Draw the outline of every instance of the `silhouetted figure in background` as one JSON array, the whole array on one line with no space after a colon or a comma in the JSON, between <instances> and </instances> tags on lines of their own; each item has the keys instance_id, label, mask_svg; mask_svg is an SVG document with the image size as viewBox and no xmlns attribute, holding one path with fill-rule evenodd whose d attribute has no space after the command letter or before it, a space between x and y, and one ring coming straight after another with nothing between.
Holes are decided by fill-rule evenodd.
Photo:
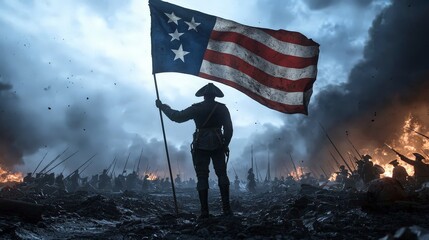
<instances>
[{"instance_id":1,"label":"silhouetted figure in background","mask_svg":"<svg viewBox=\"0 0 429 240\"><path fill-rule=\"evenodd\" d=\"M394 165L393 166L392 178L397 180L404 186L406 185L407 181L408 174L405 168L404 167L399 165L399 163L396 159L392 161L388 164Z\"/></svg>"},{"instance_id":2,"label":"silhouetted figure in background","mask_svg":"<svg viewBox=\"0 0 429 240\"><path fill-rule=\"evenodd\" d=\"M414 177L418 186L420 186L424 183L429 181L429 165L424 163L422 159L425 159L421 154L417 153L413 153L414 157L415 155L415 160L412 160L408 158L403 155L400 155L401 160L413 166L414 166Z\"/></svg>"},{"instance_id":3,"label":"silhouetted figure in background","mask_svg":"<svg viewBox=\"0 0 429 240\"><path fill-rule=\"evenodd\" d=\"M170 120L180 123L193 119L197 128L193 135L192 152L193 161L198 181L197 185L201 206L201 214L200 218L209 218L208 199L209 181L208 183L210 159L212 160L214 169L218 179L218 185L221 193L222 205L224 215L231 215L232 213L229 202L229 188L230 182L227 174L225 157L229 155L229 144L231 140L233 132L232 122L228 108L223 104L215 101L215 97L224 97L222 91L213 84L209 83L197 91L195 95L198 97L204 96L204 101L195 104L181 111L174 110L159 100L156 100L156 106L162 110Z\"/></svg>"},{"instance_id":4,"label":"silhouetted figure in background","mask_svg":"<svg viewBox=\"0 0 429 240\"><path fill-rule=\"evenodd\" d=\"M234 186L235 191L238 192L240 189L240 181L237 175L235 175Z\"/></svg>"},{"instance_id":5,"label":"silhouetted figure in background","mask_svg":"<svg viewBox=\"0 0 429 240\"><path fill-rule=\"evenodd\" d=\"M253 168L251 168L248 170L248 174L247 179L248 180L247 187L248 191L254 193L256 190L256 185L255 176L253 172Z\"/></svg>"}]
</instances>

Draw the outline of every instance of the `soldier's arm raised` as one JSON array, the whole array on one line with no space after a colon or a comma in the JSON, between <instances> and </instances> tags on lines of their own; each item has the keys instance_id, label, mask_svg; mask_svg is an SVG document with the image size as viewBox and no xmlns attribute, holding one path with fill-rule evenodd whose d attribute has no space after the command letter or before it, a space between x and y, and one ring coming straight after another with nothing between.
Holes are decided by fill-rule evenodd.
<instances>
[{"instance_id":1,"label":"soldier's arm raised","mask_svg":"<svg viewBox=\"0 0 429 240\"><path fill-rule=\"evenodd\" d=\"M401 160L411 165L414 165L415 161L412 160L408 158L401 154L400 157Z\"/></svg>"}]
</instances>

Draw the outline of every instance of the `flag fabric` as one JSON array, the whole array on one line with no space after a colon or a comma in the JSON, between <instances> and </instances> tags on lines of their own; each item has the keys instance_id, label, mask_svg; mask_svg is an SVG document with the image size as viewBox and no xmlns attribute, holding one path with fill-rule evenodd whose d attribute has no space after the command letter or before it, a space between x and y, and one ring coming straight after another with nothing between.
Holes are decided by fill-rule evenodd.
<instances>
[{"instance_id":1,"label":"flag fabric","mask_svg":"<svg viewBox=\"0 0 429 240\"><path fill-rule=\"evenodd\" d=\"M151 36L153 73L170 72L178 72L197 76L219 82L230 86L242 92L265 106L284 113L299 113L308 114L308 106L317 74L317 66L319 51L319 44L297 32L251 27L218 17L181 7L159 0L148 0L151 14Z\"/></svg>"}]
</instances>

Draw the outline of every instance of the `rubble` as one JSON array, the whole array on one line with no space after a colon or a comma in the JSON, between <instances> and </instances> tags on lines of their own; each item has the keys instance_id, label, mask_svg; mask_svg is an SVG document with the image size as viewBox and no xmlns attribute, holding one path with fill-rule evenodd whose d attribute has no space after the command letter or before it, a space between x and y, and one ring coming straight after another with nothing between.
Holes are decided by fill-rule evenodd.
<instances>
[{"instance_id":1,"label":"rubble","mask_svg":"<svg viewBox=\"0 0 429 240\"><path fill-rule=\"evenodd\" d=\"M197 220L199 212L199 200L195 189L177 188L177 198L180 212L176 215L171 192L137 192L133 191L97 193L81 191L71 193L65 192L57 192L49 195L42 192L26 191L11 188L0 192L0 199L44 206L42 216L37 222L30 222L18 215L0 214L0 238L5 239L381 239L406 239L400 236L408 236L413 233L419 236L426 236L427 218L429 211L428 202L417 195L410 195L397 201L389 201L390 205L384 202L383 212L367 206L376 203L367 195L381 189L382 196L386 188L379 188L379 182L367 191L329 190L303 184L298 188L275 191L268 190L256 193L231 191L231 206L234 211L234 217L225 217L221 215L220 195L217 189L211 189L209 195L209 205L212 216L206 220ZM418 228L410 226L420 226L420 235L414 232ZM391 180L383 180L381 184L390 184ZM398 233L401 228L409 229Z\"/></svg>"}]
</instances>

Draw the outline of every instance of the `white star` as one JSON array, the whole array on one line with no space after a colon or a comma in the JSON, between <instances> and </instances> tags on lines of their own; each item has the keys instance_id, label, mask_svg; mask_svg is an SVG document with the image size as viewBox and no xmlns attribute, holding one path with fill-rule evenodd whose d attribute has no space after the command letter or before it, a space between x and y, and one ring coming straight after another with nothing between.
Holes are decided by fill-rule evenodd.
<instances>
[{"instance_id":1,"label":"white star","mask_svg":"<svg viewBox=\"0 0 429 240\"><path fill-rule=\"evenodd\" d=\"M196 28L198 28L196 27L202 23L199 23L195 22L195 20L193 16L191 22L186 22L185 20L185 23L189 26L188 29L189 30L193 29L194 30L198 32Z\"/></svg>"},{"instance_id":2,"label":"white star","mask_svg":"<svg viewBox=\"0 0 429 240\"><path fill-rule=\"evenodd\" d=\"M177 50L171 49L175 54L175 56L174 61L180 58L183 62L185 62L184 57L184 56L188 54L190 52L185 51L184 52L181 44L180 46Z\"/></svg>"},{"instance_id":3,"label":"white star","mask_svg":"<svg viewBox=\"0 0 429 240\"><path fill-rule=\"evenodd\" d=\"M177 29L176 29L174 33L169 33L170 37L171 35L172 37L171 41L177 40L180 41L180 39L179 39L181 35L185 34L183 33L179 33Z\"/></svg>"},{"instance_id":4,"label":"white star","mask_svg":"<svg viewBox=\"0 0 429 240\"><path fill-rule=\"evenodd\" d=\"M178 17L173 13L175 12L170 13L172 14L164 13L168 18L169 18L168 23L173 22L177 25L178 25L178 20L182 19Z\"/></svg>"}]
</instances>

